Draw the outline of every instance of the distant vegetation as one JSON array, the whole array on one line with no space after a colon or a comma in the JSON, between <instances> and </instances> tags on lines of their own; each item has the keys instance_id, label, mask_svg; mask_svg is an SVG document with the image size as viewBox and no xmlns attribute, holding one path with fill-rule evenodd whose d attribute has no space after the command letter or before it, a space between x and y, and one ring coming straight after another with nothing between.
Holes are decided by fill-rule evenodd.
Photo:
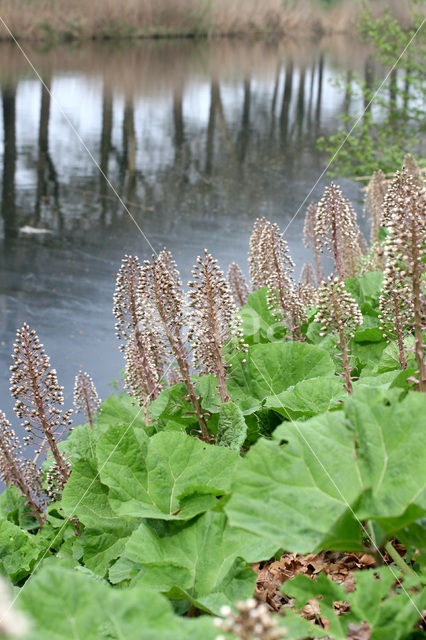
<instances>
[{"instance_id":1,"label":"distant vegetation","mask_svg":"<svg viewBox=\"0 0 426 640\"><path fill-rule=\"evenodd\" d=\"M361 8L362 0L218 0L117 0L75 0L71 3L67 0L3 0L1 16L16 37L48 40L128 37L201 36L240 35L244 34L268 36L294 33L317 34L344 32L353 29L353 21ZM402 24L408 24L411 19L406 0L369 0L366 5L371 6L376 15L382 15L387 7ZM4 26L0 30L0 37L9 38Z\"/></svg>"},{"instance_id":2,"label":"distant vegetation","mask_svg":"<svg viewBox=\"0 0 426 640\"><path fill-rule=\"evenodd\" d=\"M375 17L370 9L364 7L358 15L357 30L361 40L372 50L364 64L364 74L348 70L340 82L345 98L345 108L340 116L341 126L338 132L328 137L318 139L318 147L327 150L333 160L332 173L351 175L370 175L378 168L385 172L392 172L398 167L407 151L420 157L424 156L426 127L425 119L426 87L424 81L426 70L426 31L424 27L424 13L419 11L420 3L413 0L409 3L412 21L408 28L404 28L388 10L382 17ZM349 103L352 98L360 100L364 111L350 112Z\"/></svg>"}]
</instances>

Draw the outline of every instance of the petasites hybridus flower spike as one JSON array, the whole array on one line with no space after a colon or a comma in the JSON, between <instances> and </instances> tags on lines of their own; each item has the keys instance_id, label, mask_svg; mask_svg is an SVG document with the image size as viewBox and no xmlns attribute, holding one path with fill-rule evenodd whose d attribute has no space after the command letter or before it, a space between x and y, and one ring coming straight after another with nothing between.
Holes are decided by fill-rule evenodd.
<instances>
[{"instance_id":1,"label":"petasites hybridus flower spike","mask_svg":"<svg viewBox=\"0 0 426 640\"><path fill-rule=\"evenodd\" d=\"M304 306L300 300L293 279L294 263L289 253L287 244L277 224L265 220L258 242L257 260L259 271L263 273L265 282L268 288L267 299L269 308L279 323L283 322L288 328L293 339L300 339L300 326L306 321Z\"/></svg>"},{"instance_id":2,"label":"petasites hybridus flower spike","mask_svg":"<svg viewBox=\"0 0 426 640\"><path fill-rule=\"evenodd\" d=\"M170 353L177 363L181 379L185 383L188 393L188 399L192 405L197 418L202 436L206 439L210 439L205 416L202 409L191 378L190 353L186 345L184 324L186 311L185 306L185 297L179 272L176 264L170 252L164 249L158 256L153 255L151 261L146 261L140 288L140 300L142 305L147 305L151 310L151 322L161 328L164 338L168 343Z\"/></svg>"},{"instance_id":3,"label":"petasites hybridus flower spike","mask_svg":"<svg viewBox=\"0 0 426 640\"><path fill-rule=\"evenodd\" d=\"M413 179L415 184L420 187L425 186L425 180L421 170L414 157L410 154L406 154L403 161L403 167L406 169Z\"/></svg>"},{"instance_id":4,"label":"petasites hybridus flower spike","mask_svg":"<svg viewBox=\"0 0 426 640\"><path fill-rule=\"evenodd\" d=\"M389 321L387 304L392 296L392 288L398 292L402 308L401 313L395 317L395 333L398 338L397 321L401 324L400 330L403 334L408 326L414 329L418 382L420 391L426 391L426 376L425 347L422 334L426 324L426 194L425 187L420 186L404 166L401 172L397 171L386 195L383 209L388 232L385 242L385 277L381 303L382 324L385 332ZM400 339L398 343L401 352Z\"/></svg>"},{"instance_id":5,"label":"petasites hybridus flower spike","mask_svg":"<svg viewBox=\"0 0 426 640\"><path fill-rule=\"evenodd\" d=\"M384 270L384 276L379 304L380 308L379 320L382 332L387 341L396 341L399 349L399 361L402 369L406 368L406 359L404 345L404 338L411 333L413 318L413 311L412 298L410 289L400 276L392 260L388 260Z\"/></svg>"},{"instance_id":6,"label":"petasites hybridus flower spike","mask_svg":"<svg viewBox=\"0 0 426 640\"><path fill-rule=\"evenodd\" d=\"M313 249L314 254L317 283L318 287L323 280L320 261L320 245L316 230L317 205L314 203L310 203L306 212L303 233L303 240L305 247Z\"/></svg>"},{"instance_id":7,"label":"petasites hybridus flower spike","mask_svg":"<svg viewBox=\"0 0 426 640\"><path fill-rule=\"evenodd\" d=\"M267 275L262 271L261 264L260 242L262 234L265 228L269 226L270 224L265 217L255 219L249 243L249 258L248 258L250 278L253 291L266 286Z\"/></svg>"},{"instance_id":8,"label":"petasites hybridus flower spike","mask_svg":"<svg viewBox=\"0 0 426 640\"><path fill-rule=\"evenodd\" d=\"M228 366L224 359L223 350L232 340L236 349L242 348L241 320L237 315L237 307L235 303L229 286L216 260L205 249L203 257L199 256L192 272L193 280L188 283L189 289L190 304L192 311L190 315L191 324L188 339L193 342L193 350L195 363L204 371L217 377L221 400L224 404L230 399L226 388L226 373Z\"/></svg>"},{"instance_id":9,"label":"petasites hybridus flower spike","mask_svg":"<svg viewBox=\"0 0 426 640\"><path fill-rule=\"evenodd\" d=\"M137 256L131 256L125 255L118 273L115 292L113 312L117 320L116 325L116 335L122 342L120 349L125 352L126 366L126 384L140 400L152 400L156 398L161 390L160 380L166 358L166 349L162 338L155 322L152 322L152 312L149 301L144 301L140 299L145 270L141 265ZM131 360L133 360L133 366L138 369L137 375L132 375L129 379L129 368L131 368ZM135 386L138 381L139 387Z\"/></svg>"},{"instance_id":10,"label":"petasites hybridus flower spike","mask_svg":"<svg viewBox=\"0 0 426 640\"><path fill-rule=\"evenodd\" d=\"M297 289L298 296L301 302L304 307L314 306L317 300L316 279L313 267L310 263L305 263L302 268Z\"/></svg>"},{"instance_id":11,"label":"petasites hybridus flower spike","mask_svg":"<svg viewBox=\"0 0 426 640\"><path fill-rule=\"evenodd\" d=\"M155 343L152 343L150 339L152 333L147 331L137 340L135 334L128 340L125 353L125 386L128 390L138 401L144 410L145 420L147 426L149 422L148 409L149 401L154 399L162 388L158 372L164 370L164 360L159 363L155 360L159 353ZM151 391L148 381L152 382L155 386L155 391ZM140 342L143 342L143 358L141 355ZM150 375L147 375L147 364Z\"/></svg>"},{"instance_id":12,"label":"petasites hybridus flower spike","mask_svg":"<svg viewBox=\"0 0 426 640\"><path fill-rule=\"evenodd\" d=\"M337 277L330 275L327 282L324 282L318 291L318 302L317 300L318 311L315 317L315 322L321 323L322 326L321 335L325 335L329 332L337 334L338 343L340 347L346 389L350 394L352 390L351 368L349 364L349 353L348 344L353 337L357 327L363 324L363 319L361 311L355 300L345 288L344 282Z\"/></svg>"},{"instance_id":13,"label":"petasites hybridus flower spike","mask_svg":"<svg viewBox=\"0 0 426 640\"><path fill-rule=\"evenodd\" d=\"M232 611L231 607L225 605L220 610L221 618L215 618L214 625L221 631L227 634L231 634L241 640L280 640L286 636L286 629L277 627L276 619L274 619L267 605L263 603L259 604L253 597L245 601L240 601L236 603L236 614ZM219 635L214 640L225 640L225 636Z\"/></svg>"},{"instance_id":14,"label":"petasites hybridus flower spike","mask_svg":"<svg viewBox=\"0 0 426 640\"><path fill-rule=\"evenodd\" d=\"M56 465L59 482L59 489L63 488L70 475L69 466L58 449L57 440L61 438L71 424L71 409L63 413L60 408L64 404L63 397L63 389L58 383L56 370L51 368L50 361L34 330L30 330L28 325L24 324L22 329L18 330L12 356L14 363L10 368L12 373L10 379L12 396L16 399L14 410L20 419L28 434L24 439L27 443L38 440L42 447L46 443L51 451Z\"/></svg>"},{"instance_id":15,"label":"petasites hybridus flower spike","mask_svg":"<svg viewBox=\"0 0 426 640\"><path fill-rule=\"evenodd\" d=\"M92 379L89 374L80 370L75 379L73 400L76 413L83 413L86 417L91 427L93 428L94 422L94 417L101 403Z\"/></svg>"},{"instance_id":16,"label":"petasites hybridus flower spike","mask_svg":"<svg viewBox=\"0 0 426 640\"><path fill-rule=\"evenodd\" d=\"M318 239L318 247L320 251L329 253L334 260L335 270L341 279L354 276L361 254L359 243L359 230L356 220L356 214L352 206L347 199L343 197L341 190L333 181L325 190L324 195L318 204L316 216L315 233Z\"/></svg>"},{"instance_id":17,"label":"petasites hybridus flower spike","mask_svg":"<svg viewBox=\"0 0 426 640\"><path fill-rule=\"evenodd\" d=\"M365 190L364 210L364 214L369 216L371 224L371 230L370 235L371 243L373 244L379 241L379 234L382 224L382 209L385 196L387 189L387 184L385 174L380 170L373 173Z\"/></svg>"},{"instance_id":18,"label":"petasites hybridus flower spike","mask_svg":"<svg viewBox=\"0 0 426 640\"><path fill-rule=\"evenodd\" d=\"M20 443L4 413L0 411L0 476L6 484L15 486L21 494L26 498L26 502L31 513L37 520L41 526L44 521L44 515L41 506L40 500L43 496L41 472L29 461L22 458Z\"/></svg>"},{"instance_id":19,"label":"petasites hybridus flower spike","mask_svg":"<svg viewBox=\"0 0 426 640\"><path fill-rule=\"evenodd\" d=\"M233 261L229 266L227 274L227 281L233 296L233 298L237 306L241 307L246 304L249 293L249 287L240 266Z\"/></svg>"},{"instance_id":20,"label":"petasites hybridus flower spike","mask_svg":"<svg viewBox=\"0 0 426 640\"><path fill-rule=\"evenodd\" d=\"M315 271L311 263L304 263L301 270L299 279L299 283L304 285L308 285L314 287L315 287L316 283Z\"/></svg>"}]
</instances>

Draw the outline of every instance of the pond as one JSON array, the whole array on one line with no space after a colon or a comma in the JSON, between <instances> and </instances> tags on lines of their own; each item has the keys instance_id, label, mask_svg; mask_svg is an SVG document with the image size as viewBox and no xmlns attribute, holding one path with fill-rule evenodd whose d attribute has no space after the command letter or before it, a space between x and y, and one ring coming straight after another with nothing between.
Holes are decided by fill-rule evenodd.
<instances>
[{"instance_id":1,"label":"pond","mask_svg":"<svg viewBox=\"0 0 426 640\"><path fill-rule=\"evenodd\" d=\"M367 67L365 48L344 36L312 41L249 42L242 40L155 40L126 45L120 43L69 45L43 51L23 45L45 84L45 89L15 44L0 45L0 72L2 107L1 148L0 297L0 407L13 420L8 378L15 332L25 321L38 333L64 386L67 407L71 405L74 376L81 367L90 373L102 398L111 392L110 381L119 378L124 363L115 338L112 302L116 273L124 254L137 254L142 260L165 246L172 251L186 281L197 255L207 246L225 270L233 259L247 271L247 248L253 220L263 214L283 228L298 270L310 257L302 242L303 219L308 202L319 199L328 180L323 174L327 159L315 148L316 137L336 131L340 112L360 109L332 83L355 62L361 72ZM341 180L343 189L361 211L361 195L358 183Z\"/></svg>"}]
</instances>

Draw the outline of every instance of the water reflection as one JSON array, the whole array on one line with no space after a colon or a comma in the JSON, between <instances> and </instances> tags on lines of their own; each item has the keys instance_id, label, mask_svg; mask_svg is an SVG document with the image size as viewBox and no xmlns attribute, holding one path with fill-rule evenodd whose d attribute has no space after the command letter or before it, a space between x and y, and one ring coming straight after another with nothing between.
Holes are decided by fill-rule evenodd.
<instances>
[{"instance_id":1,"label":"water reflection","mask_svg":"<svg viewBox=\"0 0 426 640\"><path fill-rule=\"evenodd\" d=\"M124 253L151 254L150 249L109 187L110 180L156 250L168 245L186 276L198 252L207 245L225 267L233 259L244 266L249 234L255 216L265 215L285 226L319 176L325 164L314 143L319 135L337 130L337 114L359 108L352 98L349 72L344 96L329 82L356 60L371 82L373 70L366 51L341 38L318 43L170 42L146 42L123 49L122 45L59 48L47 53L28 52L46 86L33 77L20 53L7 43L0 46L0 72L3 122L2 157L0 292L1 365L0 407L11 410L7 384L9 356L16 328L26 319L39 333L70 395L73 377L80 366L91 372L102 394L106 394L109 377L116 376L123 364L114 343L111 303L115 272ZM306 257L300 236L304 210L287 231L291 251L299 266ZM60 104L98 162L101 171L95 166L63 117ZM346 193L354 199L359 195L357 187L345 180ZM320 197L325 179L315 189L312 198Z\"/></svg>"}]
</instances>

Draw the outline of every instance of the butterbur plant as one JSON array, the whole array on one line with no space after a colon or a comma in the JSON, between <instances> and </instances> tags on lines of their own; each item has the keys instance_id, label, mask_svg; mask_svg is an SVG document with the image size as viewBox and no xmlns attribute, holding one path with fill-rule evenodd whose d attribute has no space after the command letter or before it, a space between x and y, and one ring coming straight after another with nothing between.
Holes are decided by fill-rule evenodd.
<instances>
[{"instance_id":1,"label":"butterbur plant","mask_svg":"<svg viewBox=\"0 0 426 640\"><path fill-rule=\"evenodd\" d=\"M274 619L267 605L262 603L258 603L253 597L245 601L240 601L236 603L236 612L235 614L229 606L223 606L220 611L223 618L216 618L214 622L217 628L226 633L231 633L241 640L278 640L285 637L287 629L278 627L276 619ZM225 640L225 636L219 634L215 640Z\"/></svg>"},{"instance_id":2,"label":"butterbur plant","mask_svg":"<svg viewBox=\"0 0 426 640\"><path fill-rule=\"evenodd\" d=\"M306 318L304 306L299 297L293 278L294 263L289 253L287 244L277 224L265 220L258 238L257 247L253 246L251 254L253 264L257 264L258 271L262 273L268 288L267 298L270 310L279 322L284 322L290 332L291 337L297 340L301 338L300 329Z\"/></svg>"},{"instance_id":3,"label":"butterbur plant","mask_svg":"<svg viewBox=\"0 0 426 640\"><path fill-rule=\"evenodd\" d=\"M152 311L149 303L145 303L140 298L144 270L137 257L125 255L117 277L113 310L117 321L115 326L117 338L122 342L120 349L125 352L126 366L126 385L142 404L146 398L151 400L155 399L161 390L160 380L165 362L165 348L161 336L158 332L156 325L152 320Z\"/></svg>"},{"instance_id":4,"label":"butterbur plant","mask_svg":"<svg viewBox=\"0 0 426 640\"><path fill-rule=\"evenodd\" d=\"M299 282L297 286L298 297L303 305L308 307L316 304L317 297L315 271L310 263L305 263L302 268L300 275Z\"/></svg>"},{"instance_id":5,"label":"butterbur plant","mask_svg":"<svg viewBox=\"0 0 426 640\"><path fill-rule=\"evenodd\" d=\"M139 341L135 333L128 341L125 352L125 386L132 396L136 398L144 411L146 426L149 422L149 419L147 406L150 401L154 400L163 387L160 380L159 371L164 369L163 360L163 348L158 349L159 344L163 347L160 341L152 340L152 333L148 331L143 333L143 335ZM143 356L140 348L141 342L143 345ZM158 363L156 360L159 355L161 359Z\"/></svg>"},{"instance_id":6,"label":"butterbur plant","mask_svg":"<svg viewBox=\"0 0 426 640\"><path fill-rule=\"evenodd\" d=\"M54 466L51 470L50 479L54 481L55 491L59 491L65 486L70 474L69 465L60 452L57 445L57 440L61 437L71 424L71 409L63 413L60 408L64 404L63 395L63 388L59 386L55 369L51 368L50 361L34 330L30 330L28 325L24 324L22 329L18 330L13 355L14 364L11 368L11 375L10 380L12 397L16 400L14 410L20 419L28 434L24 439L27 444L32 441L39 442L42 448L47 443L54 460Z\"/></svg>"},{"instance_id":7,"label":"butterbur plant","mask_svg":"<svg viewBox=\"0 0 426 640\"><path fill-rule=\"evenodd\" d=\"M92 429L94 424L94 417L101 403L92 379L87 373L80 370L75 379L74 390L74 406L77 413L83 413L86 417Z\"/></svg>"},{"instance_id":8,"label":"butterbur plant","mask_svg":"<svg viewBox=\"0 0 426 640\"><path fill-rule=\"evenodd\" d=\"M226 372L228 368L223 356L223 348L234 338L237 347L243 347L240 325L241 319L236 315L237 307L233 299L230 288L216 260L205 250L203 258L199 256L192 272L193 280L188 283L191 309L190 319L191 323L188 337L193 343L193 351L196 364L207 373L217 375L220 396L223 403L229 400L226 384Z\"/></svg>"},{"instance_id":9,"label":"butterbur plant","mask_svg":"<svg viewBox=\"0 0 426 640\"><path fill-rule=\"evenodd\" d=\"M189 400L197 419L202 436L206 439L210 438L205 416L191 379L190 360L190 354L186 345L185 334L185 297L179 272L176 264L170 252L164 250L157 256L153 255L151 261L146 261L139 290L141 304L151 308L151 323L161 328L165 339L168 343L170 353L176 361L180 374L180 378L186 385Z\"/></svg>"},{"instance_id":10,"label":"butterbur plant","mask_svg":"<svg viewBox=\"0 0 426 640\"><path fill-rule=\"evenodd\" d=\"M241 269L237 263L233 262L229 266L227 274L227 281L232 293L234 301L237 305L241 307L245 305L249 294L249 288L247 282Z\"/></svg>"},{"instance_id":11,"label":"butterbur plant","mask_svg":"<svg viewBox=\"0 0 426 640\"><path fill-rule=\"evenodd\" d=\"M356 220L356 213L349 201L344 197L339 187L333 182L325 190L324 195L317 207L315 227L315 233L318 240L318 249L329 254L334 259L335 270L341 279L354 276L361 257L361 252L359 244L359 230Z\"/></svg>"},{"instance_id":12,"label":"butterbur plant","mask_svg":"<svg viewBox=\"0 0 426 640\"><path fill-rule=\"evenodd\" d=\"M270 224L265 217L257 218L254 223L252 233L249 242L249 255L248 260L251 283L253 291L266 286L267 274L262 270L262 266L259 259L260 254L259 250L262 233Z\"/></svg>"},{"instance_id":13,"label":"butterbur plant","mask_svg":"<svg viewBox=\"0 0 426 640\"><path fill-rule=\"evenodd\" d=\"M28 508L30 512L37 520L40 525L45 521L40 499L42 495L42 483L41 474L31 462L22 458L20 443L4 413L0 411L0 476L5 483L16 487L20 494L25 497Z\"/></svg>"},{"instance_id":14,"label":"butterbur plant","mask_svg":"<svg viewBox=\"0 0 426 640\"><path fill-rule=\"evenodd\" d=\"M420 187L424 185L424 179L420 168L415 159L410 153L405 155L403 163L404 168L406 169L413 179L416 185Z\"/></svg>"},{"instance_id":15,"label":"butterbur plant","mask_svg":"<svg viewBox=\"0 0 426 640\"><path fill-rule=\"evenodd\" d=\"M426 275L425 267L426 259L426 190L418 184L407 168L403 167L402 172L396 172L385 198L384 205L384 216L388 230L385 245L385 278L381 301L382 326L388 338L390 333L387 328L390 324L387 302L398 291L401 310L394 320L395 331L401 355L400 335L408 325L414 328L415 350L419 390L426 391L426 370L423 335L426 323L426 305L425 301ZM412 323L409 321L412 312Z\"/></svg>"},{"instance_id":16,"label":"butterbur plant","mask_svg":"<svg viewBox=\"0 0 426 640\"><path fill-rule=\"evenodd\" d=\"M410 289L405 282L401 279L393 261L389 259L386 264L384 272L384 277L380 299L380 315L379 313L380 327L387 342L396 341L398 347L400 367L405 370L407 365L404 344L404 339L411 331L413 319L413 308Z\"/></svg>"},{"instance_id":17,"label":"butterbur plant","mask_svg":"<svg viewBox=\"0 0 426 640\"><path fill-rule=\"evenodd\" d=\"M314 254L317 283L319 286L323 280L320 259L321 255L319 238L316 229L317 207L316 203L310 203L306 212L303 233L303 240L305 247L313 249Z\"/></svg>"},{"instance_id":18,"label":"butterbur plant","mask_svg":"<svg viewBox=\"0 0 426 640\"><path fill-rule=\"evenodd\" d=\"M345 288L344 282L337 277L332 275L328 277L328 282L324 282L318 291L318 310L314 321L322 324L322 335L332 332L337 334L338 344L340 348L346 390L352 394L352 384L351 369L349 361L349 343L352 338L357 327L363 324L363 319L361 311L358 305L354 299Z\"/></svg>"},{"instance_id":19,"label":"butterbur plant","mask_svg":"<svg viewBox=\"0 0 426 640\"><path fill-rule=\"evenodd\" d=\"M379 241L379 234L382 224L382 210L384 199L387 190L386 177L382 170L378 170L373 173L365 190L364 213L369 216L371 224L370 238L372 244L373 244Z\"/></svg>"}]
</instances>

